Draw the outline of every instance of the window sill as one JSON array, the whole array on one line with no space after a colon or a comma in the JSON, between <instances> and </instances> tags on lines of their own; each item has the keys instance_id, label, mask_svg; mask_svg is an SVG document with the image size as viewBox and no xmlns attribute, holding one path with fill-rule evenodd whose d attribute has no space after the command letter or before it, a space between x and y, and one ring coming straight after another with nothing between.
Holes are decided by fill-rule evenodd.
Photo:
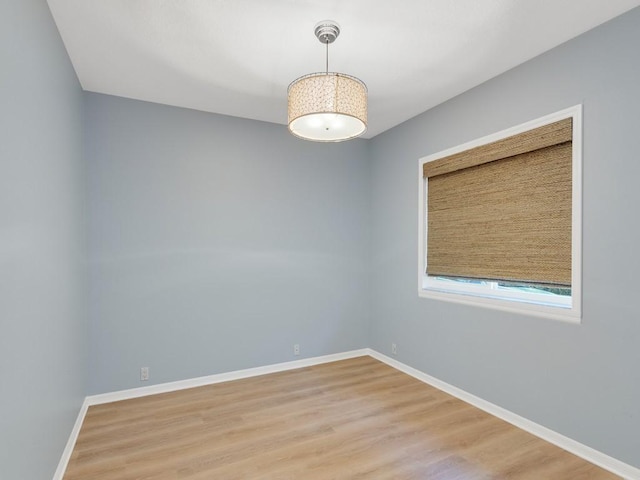
<instances>
[{"instance_id":1,"label":"window sill","mask_svg":"<svg viewBox=\"0 0 640 480\"><path fill-rule=\"evenodd\" d=\"M433 290L419 289L418 293L419 297L461 304L481 307L555 320L575 324L581 324L581 315L579 310L575 308L570 308L554 307L545 305L514 301L456 293L451 293Z\"/></svg>"}]
</instances>

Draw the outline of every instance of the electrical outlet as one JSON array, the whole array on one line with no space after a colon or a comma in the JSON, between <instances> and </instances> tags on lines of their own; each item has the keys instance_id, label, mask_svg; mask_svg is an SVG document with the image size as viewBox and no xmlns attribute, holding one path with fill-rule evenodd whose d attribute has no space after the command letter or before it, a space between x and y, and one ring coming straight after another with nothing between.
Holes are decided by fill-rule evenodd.
<instances>
[{"instance_id":1,"label":"electrical outlet","mask_svg":"<svg viewBox=\"0 0 640 480\"><path fill-rule=\"evenodd\" d=\"M397 355L397 347L396 343L392 343L391 346L391 351L393 355Z\"/></svg>"},{"instance_id":2,"label":"electrical outlet","mask_svg":"<svg viewBox=\"0 0 640 480\"><path fill-rule=\"evenodd\" d=\"M148 381L149 379L149 367L141 367L140 372L140 381Z\"/></svg>"},{"instance_id":3,"label":"electrical outlet","mask_svg":"<svg viewBox=\"0 0 640 480\"><path fill-rule=\"evenodd\" d=\"M294 344L293 351L296 356L300 355L300 345L298 344Z\"/></svg>"}]
</instances>

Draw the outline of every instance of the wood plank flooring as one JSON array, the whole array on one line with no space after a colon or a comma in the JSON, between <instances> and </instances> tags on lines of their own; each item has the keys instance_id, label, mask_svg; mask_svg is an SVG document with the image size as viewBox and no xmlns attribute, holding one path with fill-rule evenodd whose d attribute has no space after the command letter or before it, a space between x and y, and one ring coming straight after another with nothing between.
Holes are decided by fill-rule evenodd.
<instances>
[{"instance_id":1,"label":"wood plank flooring","mask_svg":"<svg viewBox=\"0 0 640 480\"><path fill-rule=\"evenodd\" d=\"M206 480L263 479L275 480L360 479L422 479L445 480L490 479L610 479L618 477L567 452L369 357L353 359L241 380L90 407L63 480L120 480L167 479Z\"/></svg>"}]
</instances>

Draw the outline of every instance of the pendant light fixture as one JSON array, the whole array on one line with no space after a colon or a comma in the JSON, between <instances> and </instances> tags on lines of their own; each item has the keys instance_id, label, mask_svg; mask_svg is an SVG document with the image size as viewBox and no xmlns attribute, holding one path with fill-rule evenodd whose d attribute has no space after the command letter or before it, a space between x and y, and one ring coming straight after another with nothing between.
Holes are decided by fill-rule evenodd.
<instances>
[{"instance_id":1,"label":"pendant light fixture","mask_svg":"<svg viewBox=\"0 0 640 480\"><path fill-rule=\"evenodd\" d=\"M325 72L308 74L293 81L288 88L288 127L292 134L304 139L321 142L338 142L358 137L367 130L367 86L356 77L340 73L329 72L328 61L329 44L334 42L340 33L340 26L334 21L327 20L316 24L314 32L319 41L326 45L326 67Z\"/></svg>"}]
</instances>

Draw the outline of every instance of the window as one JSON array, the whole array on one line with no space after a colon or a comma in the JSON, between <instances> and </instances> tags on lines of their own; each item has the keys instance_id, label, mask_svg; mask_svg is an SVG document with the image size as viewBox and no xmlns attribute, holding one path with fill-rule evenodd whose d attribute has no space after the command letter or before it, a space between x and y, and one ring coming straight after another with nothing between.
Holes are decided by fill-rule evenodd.
<instances>
[{"instance_id":1,"label":"window","mask_svg":"<svg viewBox=\"0 0 640 480\"><path fill-rule=\"evenodd\" d=\"M421 159L419 190L419 296L514 311L579 323L581 313L581 106L577 106Z\"/></svg>"}]
</instances>

